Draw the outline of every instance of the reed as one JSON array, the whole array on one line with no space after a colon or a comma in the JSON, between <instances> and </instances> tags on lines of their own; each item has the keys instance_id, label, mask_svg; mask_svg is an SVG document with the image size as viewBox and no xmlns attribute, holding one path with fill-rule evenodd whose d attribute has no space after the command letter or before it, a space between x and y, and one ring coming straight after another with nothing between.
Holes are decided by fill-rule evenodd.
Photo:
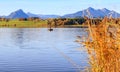
<instances>
[{"instance_id":1,"label":"reed","mask_svg":"<svg viewBox=\"0 0 120 72\"><path fill-rule=\"evenodd\" d=\"M86 46L89 57L89 62L91 67L91 71L94 72L120 72L120 67L119 69L120 65L120 27L119 25L114 23L112 19L107 19L109 18L105 17L100 24L95 25L91 25L91 20L88 20L88 28L89 30L87 39L82 43ZM110 22L107 21L111 20L110 21Z\"/></svg>"}]
</instances>

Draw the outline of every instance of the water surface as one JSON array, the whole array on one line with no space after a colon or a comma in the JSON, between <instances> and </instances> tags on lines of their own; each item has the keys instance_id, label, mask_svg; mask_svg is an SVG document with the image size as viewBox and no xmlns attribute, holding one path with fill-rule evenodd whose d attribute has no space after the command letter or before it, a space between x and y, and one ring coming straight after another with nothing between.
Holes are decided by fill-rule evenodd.
<instances>
[{"instance_id":1,"label":"water surface","mask_svg":"<svg viewBox=\"0 0 120 72\"><path fill-rule=\"evenodd\" d=\"M0 31L0 72L79 72L79 71L84 69L84 67L88 65L86 59L87 61L87 55L85 51L80 51L77 49L83 46L75 42L77 36L85 35L84 29L80 28L57 28L53 30L55 31L50 32L45 28L6 28L1 28Z\"/></svg>"}]
</instances>

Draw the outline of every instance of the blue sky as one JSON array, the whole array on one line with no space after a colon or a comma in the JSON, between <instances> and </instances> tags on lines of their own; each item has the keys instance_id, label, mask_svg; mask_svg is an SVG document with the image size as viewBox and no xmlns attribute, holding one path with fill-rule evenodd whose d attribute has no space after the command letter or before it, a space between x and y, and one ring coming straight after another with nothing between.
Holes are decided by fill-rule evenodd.
<instances>
[{"instance_id":1,"label":"blue sky","mask_svg":"<svg viewBox=\"0 0 120 72\"><path fill-rule=\"evenodd\" d=\"M120 13L120 7L119 9L120 5L120 0L0 0L0 15L7 15L14 11L19 9L23 9L25 13L26 12L29 12L37 14L53 14L62 15L72 13L85 9L89 7L92 7L96 9L101 8L99 9L103 8L107 8L111 10L114 10Z\"/></svg>"}]
</instances>

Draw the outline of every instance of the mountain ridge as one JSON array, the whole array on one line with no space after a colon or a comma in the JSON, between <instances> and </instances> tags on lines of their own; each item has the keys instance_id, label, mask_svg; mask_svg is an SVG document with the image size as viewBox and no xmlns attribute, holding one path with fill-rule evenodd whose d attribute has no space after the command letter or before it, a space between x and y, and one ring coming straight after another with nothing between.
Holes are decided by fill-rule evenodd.
<instances>
[{"instance_id":1,"label":"mountain ridge","mask_svg":"<svg viewBox=\"0 0 120 72\"><path fill-rule=\"evenodd\" d=\"M58 18L62 16L59 15L52 15L54 14L48 15L38 14L34 14L29 12L26 14L30 17L37 17L45 19L48 18Z\"/></svg>"},{"instance_id":2,"label":"mountain ridge","mask_svg":"<svg viewBox=\"0 0 120 72\"><path fill-rule=\"evenodd\" d=\"M6 17L9 18L13 18L11 19L18 18L28 18L29 17L22 9L18 9L17 11L11 13Z\"/></svg>"},{"instance_id":3,"label":"mountain ridge","mask_svg":"<svg viewBox=\"0 0 120 72\"><path fill-rule=\"evenodd\" d=\"M0 17L11 18L13 19L18 18L25 18L34 17L38 17L43 19L52 18L71 18L82 17L86 16L92 18L105 17L105 16L110 17L116 18L120 17L120 13L116 12L117 11L110 10L106 8L99 9L95 9L91 7L87 7L89 8L78 11L74 13L68 14L62 15L64 16L56 15L51 15L53 14L49 15L35 14L30 12L26 13L21 9L15 10L17 11L12 12L7 16L0 16Z\"/></svg>"},{"instance_id":4,"label":"mountain ridge","mask_svg":"<svg viewBox=\"0 0 120 72\"><path fill-rule=\"evenodd\" d=\"M66 14L66 15L64 15L65 18L73 18L77 16L79 16L79 17L84 17L84 16L87 16L87 17L92 17L93 19L94 17L104 17L106 16L109 17L112 16L113 18L116 18L116 16L118 17L120 17L120 14L112 10L109 10L109 9L103 8L103 9L94 9L94 8L90 7L81 11L79 11L75 13L72 13L72 14ZM116 15L116 16L115 15Z\"/></svg>"}]
</instances>

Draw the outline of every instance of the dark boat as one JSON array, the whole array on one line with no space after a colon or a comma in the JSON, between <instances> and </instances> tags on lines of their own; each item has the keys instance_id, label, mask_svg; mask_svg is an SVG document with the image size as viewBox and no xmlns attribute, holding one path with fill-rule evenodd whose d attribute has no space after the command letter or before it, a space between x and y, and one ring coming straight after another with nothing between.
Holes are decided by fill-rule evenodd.
<instances>
[{"instance_id":1,"label":"dark boat","mask_svg":"<svg viewBox=\"0 0 120 72\"><path fill-rule=\"evenodd\" d=\"M52 31L54 30L50 28L50 29L47 30Z\"/></svg>"},{"instance_id":2,"label":"dark boat","mask_svg":"<svg viewBox=\"0 0 120 72\"><path fill-rule=\"evenodd\" d=\"M50 27L52 27L51 24L51 23L48 19L48 25L49 29L47 30L52 31L54 30Z\"/></svg>"},{"instance_id":3,"label":"dark boat","mask_svg":"<svg viewBox=\"0 0 120 72\"><path fill-rule=\"evenodd\" d=\"M54 30L51 28L51 24L50 23L50 28L47 30L52 31Z\"/></svg>"}]
</instances>

